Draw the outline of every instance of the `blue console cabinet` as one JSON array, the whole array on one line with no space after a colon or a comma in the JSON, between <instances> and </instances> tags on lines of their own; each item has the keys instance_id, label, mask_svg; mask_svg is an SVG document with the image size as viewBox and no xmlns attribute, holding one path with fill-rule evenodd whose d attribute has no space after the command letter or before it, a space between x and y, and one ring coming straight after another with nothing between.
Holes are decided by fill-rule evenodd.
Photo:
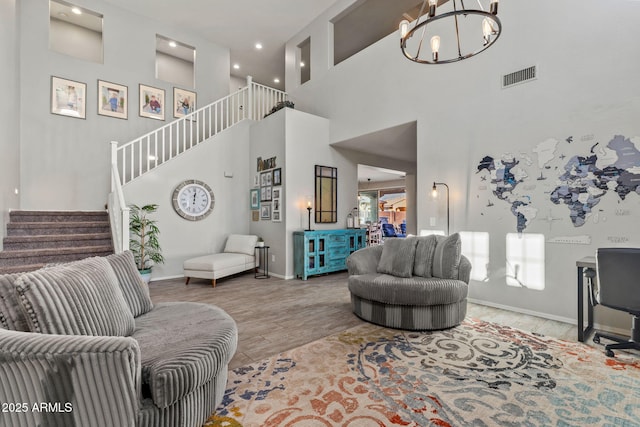
<instances>
[{"instance_id":1,"label":"blue console cabinet","mask_svg":"<svg viewBox=\"0 0 640 427\"><path fill-rule=\"evenodd\" d=\"M294 270L296 277L306 280L308 276L334 272L346 269L346 258L352 253L366 246L366 229L339 229L337 230L327 230L297 231L293 233L294 253Z\"/></svg>"}]
</instances>

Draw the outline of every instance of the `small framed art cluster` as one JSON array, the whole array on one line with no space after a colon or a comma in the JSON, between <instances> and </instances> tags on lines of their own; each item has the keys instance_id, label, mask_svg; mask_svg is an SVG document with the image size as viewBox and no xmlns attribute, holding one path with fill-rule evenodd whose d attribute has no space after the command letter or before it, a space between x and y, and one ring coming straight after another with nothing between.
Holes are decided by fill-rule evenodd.
<instances>
[{"instance_id":1,"label":"small framed art cluster","mask_svg":"<svg viewBox=\"0 0 640 427\"><path fill-rule=\"evenodd\" d=\"M173 104L169 104L165 97L165 90L140 83L138 96L139 116L160 120L165 120L165 111L169 105L174 118L182 118L195 111L196 107L196 92L173 87ZM77 118L86 119L87 99L87 83L51 76L51 113ZM99 115L123 119L128 119L128 86L98 79L97 90L97 106Z\"/></svg>"},{"instance_id":2,"label":"small framed art cluster","mask_svg":"<svg viewBox=\"0 0 640 427\"><path fill-rule=\"evenodd\" d=\"M250 190L250 199L253 221L264 220L262 221L271 220L278 223L282 221L281 207L282 181L282 168L276 168L276 158L273 157L264 161L261 157L257 159L257 173L254 177L254 188Z\"/></svg>"}]
</instances>

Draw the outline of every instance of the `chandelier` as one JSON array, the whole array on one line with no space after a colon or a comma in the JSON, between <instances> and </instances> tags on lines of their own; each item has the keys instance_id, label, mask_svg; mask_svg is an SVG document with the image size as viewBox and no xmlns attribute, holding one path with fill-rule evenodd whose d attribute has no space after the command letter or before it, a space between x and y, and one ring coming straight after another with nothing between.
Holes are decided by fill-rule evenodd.
<instances>
[{"instance_id":1,"label":"chandelier","mask_svg":"<svg viewBox=\"0 0 640 427\"><path fill-rule=\"evenodd\" d=\"M401 49L405 57L412 61L423 64L441 64L455 62L467 59L480 53L489 47L499 38L502 27L501 22L497 16L498 6L498 0L490 0L489 10L485 11L480 0L476 0L478 5L478 9L466 8L464 0L424 0L417 18L413 23L406 19L400 23ZM412 18L405 14L405 18ZM427 42L431 48L426 47Z\"/></svg>"}]
</instances>

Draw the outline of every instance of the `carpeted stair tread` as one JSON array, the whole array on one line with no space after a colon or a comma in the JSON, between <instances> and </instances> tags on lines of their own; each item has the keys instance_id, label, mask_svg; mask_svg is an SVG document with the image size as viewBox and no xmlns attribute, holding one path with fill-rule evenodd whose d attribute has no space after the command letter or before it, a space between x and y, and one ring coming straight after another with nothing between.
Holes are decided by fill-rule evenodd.
<instances>
[{"instance_id":1,"label":"carpeted stair tread","mask_svg":"<svg viewBox=\"0 0 640 427\"><path fill-rule=\"evenodd\" d=\"M53 248L30 250L13 250L0 252L0 266L7 266L27 264L65 262L77 260L92 256L105 256L113 253L113 249L111 245L103 245L101 246L73 247L69 248Z\"/></svg>"},{"instance_id":2,"label":"carpeted stair tread","mask_svg":"<svg viewBox=\"0 0 640 427\"><path fill-rule=\"evenodd\" d=\"M3 239L4 250L12 250L39 249L47 248L76 247L103 245L111 244L111 234L106 232L101 233L71 234L35 235L9 236Z\"/></svg>"},{"instance_id":3,"label":"carpeted stair tread","mask_svg":"<svg viewBox=\"0 0 640 427\"><path fill-rule=\"evenodd\" d=\"M46 264L39 264L22 265L12 266L0 266L0 274L11 274L28 272L37 270L41 268Z\"/></svg>"},{"instance_id":4,"label":"carpeted stair tread","mask_svg":"<svg viewBox=\"0 0 640 427\"><path fill-rule=\"evenodd\" d=\"M93 221L108 220L108 213L105 211L33 211L15 210L10 212L10 222L66 222Z\"/></svg>"},{"instance_id":5,"label":"carpeted stair tread","mask_svg":"<svg viewBox=\"0 0 640 427\"><path fill-rule=\"evenodd\" d=\"M35 222L11 223L7 224L7 236L43 235L66 234L85 234L99 232L110 232L110 226L108 221L84 221L80 222Z\"/></svg>"}]
</instances>

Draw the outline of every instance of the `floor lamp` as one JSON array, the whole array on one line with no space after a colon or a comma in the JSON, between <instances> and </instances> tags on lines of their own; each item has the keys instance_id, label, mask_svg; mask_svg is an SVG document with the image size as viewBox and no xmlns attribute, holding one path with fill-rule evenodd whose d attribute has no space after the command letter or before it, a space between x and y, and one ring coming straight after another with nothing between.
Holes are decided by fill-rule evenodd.
<instances>
[{"instance_id":1,"label":"floor lamp","mask_svg":"<svg viewBox=\"0 0 640 427\"><path fill-rule=\"evenodd\" d=\"M433 198L437 198L438 194L437 186L440 185L444 186L446 188L447 202L447 235L449 235L450 229L450 208L449 189L448 185L445 183L438 182L434 182L432 188L432 196Z\"/></svg>"}]
</instances>

